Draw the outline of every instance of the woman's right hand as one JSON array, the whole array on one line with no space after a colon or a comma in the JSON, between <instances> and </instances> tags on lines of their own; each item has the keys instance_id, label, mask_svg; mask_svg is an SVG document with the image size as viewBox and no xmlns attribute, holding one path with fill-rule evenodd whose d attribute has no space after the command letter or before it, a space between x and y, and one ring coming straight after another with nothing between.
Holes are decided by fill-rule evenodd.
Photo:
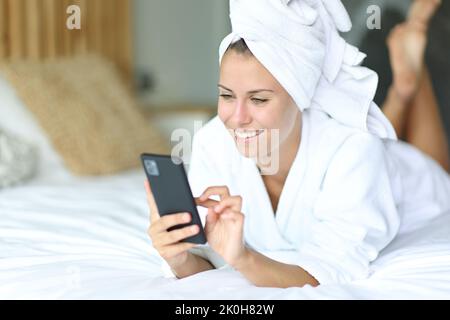
<instances>
[{"instance_id":1,"label":"woman's right hand","mask_svg":"<svg viewBox=\"0 0 450 320\"><path fill-rule=\"evenodd\" d=\"M189 226L179 229L170 231L166 231L170 228L177 225L189 223L193 217L188 213L182 213L172 214L160 217L149 183L145 180L145 186L147 194L148 203L150 208L150 219L151 221L148 233L152 241L154 247L160 255L169 265L173 269L183 265L187 260L189 254L188 250L197 245L195 244L180 241L191 236L196 235L200 231L198 225Z\"/></svg>"}]
</instances>

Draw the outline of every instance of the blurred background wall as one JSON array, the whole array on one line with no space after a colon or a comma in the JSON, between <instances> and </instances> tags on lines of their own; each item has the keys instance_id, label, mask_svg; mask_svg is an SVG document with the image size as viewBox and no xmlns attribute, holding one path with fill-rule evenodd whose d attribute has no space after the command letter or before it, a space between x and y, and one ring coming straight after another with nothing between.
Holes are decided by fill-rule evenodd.
<instances>
[{"instance_id":1,"label":"blurred background wall","mask_svg":"<svg viewBox=\"0 0 450 320\"><path fill-rule=\"evenodd\" d=\"M228 15L228 1L222 0L134 0L135 61L140 86L144 89L141 93L142 99L152 105L201 105L214 106L216 102L218 71L218 47L222 38L230 31Z\"/></svg>"}]
</instances>

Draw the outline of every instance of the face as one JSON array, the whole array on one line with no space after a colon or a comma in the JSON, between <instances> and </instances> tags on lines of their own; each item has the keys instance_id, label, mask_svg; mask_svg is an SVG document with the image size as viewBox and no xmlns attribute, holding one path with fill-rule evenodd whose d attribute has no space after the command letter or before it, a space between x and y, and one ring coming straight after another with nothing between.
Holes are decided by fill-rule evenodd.
<instances>
[{"instance_id":1,"label":"face","mask_svg":"<svg viewBox=\"0 0 450 320\"><path fill-rule=\"evenodd\" d=\"M223 58L220 71L219 90L218 115L232 136L240 153L246 157L256 159L267 158L284 144L293 139L292 135L299 134L295 129L299 124L301 118L300 112L292 98L264 66L251 54L241 54L231 50L226 53Z\"/></svg>"}]
</instances>

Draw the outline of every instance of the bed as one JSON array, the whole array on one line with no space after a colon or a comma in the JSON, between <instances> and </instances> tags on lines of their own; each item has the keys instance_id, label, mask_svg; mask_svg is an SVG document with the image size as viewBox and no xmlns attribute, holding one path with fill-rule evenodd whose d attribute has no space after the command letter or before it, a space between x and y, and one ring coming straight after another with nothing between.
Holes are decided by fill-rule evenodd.
<instances>
[{"instance_id":1,"label":"bed","mask_svg":"<svg viewBox=\"0 0 450 320\"><path fill-rule=\"evenodd\" d=\"M233 269L213 270L180 280L168 277L162 266L162 260L152 247L147 231L149 224L149 212L143 185L144 175L140 168L123 170L109 174L82 176L73 174L56 151L43 130L39 130L30 114L25 118L25 107L18 104L2 90L0 80L0 95L5 103L9 102L15 107L7 111L1 109L0 128L7 126L26 137L33 137L36 147L40 149L43 157L33 178L0 190L0 299L356 299L450 299L450 212L444 213L426 224L418 225L415 231L395 239L371 266L371 274L368 279L347 284L285 289L255 287ZM181 119L187 120L185 112L171 120L177 125ZM193 115L191 121L198 119L198 115ZM15 111L22 110L24 114Z\"/></svg>"},{"instance_id":2,"label":"bed","mask_svg":"<svg viewBox=\"0 0 450 320\"><path fill-rule=\"evenodd\" d=\"M392 242L371 266L371 274L368 279L343 285L280 289L255 287L233 269L227 268L205 272L180 280L168 276L164 270L162 260L153 248L147 233L149 225L149 211L143 186L145 177L142 170L138 168L94 176L81 176L73 174L25 106L12 96L12 91L4 90L5 82L0 79L0 95L4 104L0 106L0 127L7 127L24 138L30 136L43 157L33 178L0 190L0 299L246 299L450 299L450 212L442 214L429 223L420 226L412 233L403 235ZM207 116L184 111L159 117L158 121L168 129L171 125L177 128L182 120L187 129L193 127L191 122L205 120Z\"/></svg>"},{"instance_id":3,"label":"bed","mask_svg":"<svg viewBox=\"0 0 450 320\"><path fill-rule=\"evenodd\" d=\"M0 138L4 128L24 140L29 140L40 153L40 161L35 175L12 186L0 189L0 299L311 299L450 299L450 212L443 214L409 234L405 234L394 240L371 266L371 276L367 279L348 284L284 289L255 287L234 270L227 268L205 272L182 280L168 277L162 267L162 260L153 248L147 233L149 214L143 186L144 176L142 170L128 166L130 159L125 159L114 168L101 166L103 157L112 157L108 150L99 151L94 148L111 142L106 125L98 144L84 145L99 134L94 129L87 138L82 135L88 127L68 125L60 121L49 122L46 127L38 125L35 117L25 110L29 107L39 116L41 123L50 117L38 112L55 103L51 96L60 97L62 90L68 90L55 105L60 109L69 99L71 103L80 97L89 96L96 112L107 98L110 104L129 105L131 100L117 97L117 93L126 94L117 81L111 84L111 80L115 77L106 66L98 72L99 60L95 60L94 65L67 62L55 68L73 77L69 79L36 65L32 69L14 68L12 75L22 74L15 86L24 86L27 107L14 95L0 75ZM38 61L61 56L66 58L85 52L97 52L113 61L125 79L129 78L131 69L129 37L126 33L129 28L129 1L108 1L108 12L100 12L104 0L76 2L89 13L86 21L94 21L109 30L108 19L115 15L126 15L119 20L125 25L116 25L120 32L108 32L121 38L117 41L111 36L103 37L99 28L86 29L73 33L55 34L59 22L41 25L48 12L55 14L62 2L55 0L47 1L41 9L36 1L0 0L0 12L11 19L0 19L0 31L13 35L6 44L0 43L0 60L31 58ZM164 125L167 136L175 126L185 125L190 131L195 120L204 121L208 116L186 111L169 116L156 117L157 122ZM83 100L78 100L85 121L98 117L96 124L103 123L108 115L92 114L85 106ZM112 147L122 143L123 149L116 156L128 153L136 159L138 154L128 144L124 146L122 136L117 136ZM23 30L19 26L29 15L33 18L29 29ZM96 97L88 88L115 96L115 100L107 96ZM83 152L89 157L76 158L71 151L76 148ZM47 80L53 83L40 83L40 70L50 76ZM49 88L45 95L29 93L34 85L37 93ZM80 83L77 73L82 73L84 87L77 88ZM58 87L71 79L73 86ZM45 46L35 39L48 38ZM61 143L60 136L66 139L70 138L71 143ZM78 113L69 116L72 125ZM110 43L121 43L116 51ZM156 134L145 138L156 142ZM62 116L60 111L49 115ZM81 160L90 159L88 165ZM29 82L30 77L39 81ZM31 69L38 74L27 73ZM36 6L40 9L35 16Z\"/></svg>"},{"instance_id":4,"label":"bed","mask_svg":"<svg viewBox=\"0 0 450 320\"><path fill-rule=\"evenodd\" d=\"M436 220L411 234L406 234L389 245L372 266L372 274L368 279L348 284L284 289L255 287L232 269L213 270L180 280L164 276L161 266L161 259L152 247L146 232L149 225L148 211L143 184L144 177L141 170L133 170L116 175L94 178L66 178L50 182L40 181L0 191L0 299L450 299L450 213L440 216Z\"/></svg>"}]
</instances>

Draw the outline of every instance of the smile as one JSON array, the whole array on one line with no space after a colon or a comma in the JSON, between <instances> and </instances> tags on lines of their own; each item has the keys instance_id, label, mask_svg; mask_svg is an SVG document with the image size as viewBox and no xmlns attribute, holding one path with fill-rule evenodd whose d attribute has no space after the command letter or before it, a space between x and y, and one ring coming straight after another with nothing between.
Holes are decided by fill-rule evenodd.
<instances>
[{"instance_id":1,"label":"smile","mask_svg":"<svg viewBox=\"0 0 450 320\"><path fill-rule=\"evenodd\" d=\"M239 139L243 139L248 140L254 138L258 136L264 132L264 130L234 130L235 137Z\"/></svg>"}]
</instances>

